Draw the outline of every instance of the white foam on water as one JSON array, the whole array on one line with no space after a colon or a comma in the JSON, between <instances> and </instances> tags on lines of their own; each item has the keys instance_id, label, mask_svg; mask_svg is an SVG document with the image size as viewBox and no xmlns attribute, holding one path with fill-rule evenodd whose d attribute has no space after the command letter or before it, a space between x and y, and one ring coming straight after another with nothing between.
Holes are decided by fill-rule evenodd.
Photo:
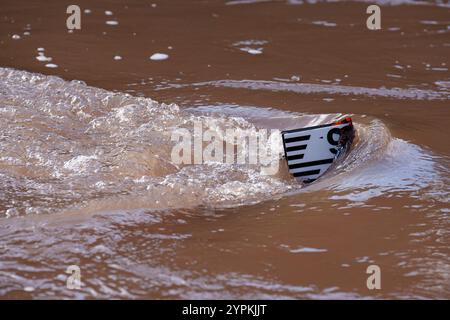
<instances>
[{"instance_id":1,"label":"white foam on water","mask_svg":"<svg viewBox=\"0 0 450 320\"><path fill-rule=\"evenodd\" d=\"M94 156L89 156L81 155L75 157L64 163L63 167L65 169L73 171L77 173L83 173L92 168L98 157Z\"/></svg>"},{"instance_id":2,"label":"white foam on water","mask_svg":"<svg viewBox=\"0 0 450 320\"><path fill-rule=\"evenodd\" d=\"M254 49L255 48L243 47L245 48L240 48L240 50L248 53L254 55L259 55L263 53L263 49L262 48L258 48Z\"/></svg>"},{"instance_id":3,"label":"white foam on water","mask_svg":"<svg viewBox=\"0 0 450 320\"><path fill-rule=\"evenodd\" d=\"M402 76L401 75L393 74L386 74L387 77L396 78L402 78Z\"/></svg>"},{"instance_id":4,"label":"white foam on water","mask_svg":"<svg viewBox=\"0 0 450 320\"><path fill-rule=\"evenodd\" d=\"M322 21L313 21L312 24L322 26L329 27L333 27L337 26L337 24L333 22L324 21L320 20Z\"/></svg>"},{"instance_id":5,"label":"white foam on water","mask_svg":"<svg viewBox=\"0 0 450 320\"><path fill-rule=\"evenodd\" d=\"M6 209L5 216L9 218L12 217L17 216L19 215L19 211L15 208L9 208L7 211Z\"/></svg>"},{"instance_id":6,"label":"white foam on water","mask_svg":"<svg viewBox=\"0 0 450 320\"><path fill-rule=\"evenodd\" d=\"M244 40L233 43L233 46L239 48L239 50L246 52L253 55L259 55L263 53L263 49L262 45L264 45L268 43L268 41L264 40L260 40L250 39L248 40Z\"/></svg>"},{"instance_id":7,"label":"white foam on water","mask_svg":"<svg viewBox=\"0 0 450 320\"><path fill-rule=\"evenodd\" d=\"M450 7L450 4L445 0L431 0L427 1L423 0L343 0L343 2L360 2L364 3L375 4L383 6L391 6L410 5L427 6ZM288 0L288 3L292 5L317 4L315 3L335 3L341 0Z\"/></svg>"},{"instance_id":8,"label":"white foam on water","mask_svg":"<svg viewBox=\"0 0 450 320\"><path fill-rule=\"evenodd\" d=\"M94 212L122 208L141 208L156 209L199 206L234 206L257 202L272 196L301 187L293 181L286 183L277 176L265 175L258 165L241 165L210 162L199 165L174 165L171 161L171 150L175 144L171 139L171 134L177 127L193 131L194 123L202 123L205 129L223 131L229 127L249 136L257 133L255 125L239 116L203 115L182 111L175 105L160 104L148 98L141 98L90 87L79 81L68 82L54 76L46 76L0 67L0 91L8 93L0 97L0 101L14 101L14 108L0 109L3 120L0 124L0 137L6 131L15 136L16 140L0 141L0 167L11 168L11 176L0 175L5 189L11 184L19 186L39 200L33 207L39 212L51 212L56 210L52 198L66 199L74 207L83 206L82 212ZM24 180L14 178L14 169L25 168ZM22 120L34 119L31 130L23 130ZM26 214L28 205L16 208L20 214ZM279 161L279 155L274 156L273 161ZM100 199L97 193L100 189L103 195ZM0 201L7 202L2 196L0 191ZM281 154L281 143L277 143ZM11 165L19 163L20 167ZM64 180L64 184L56 183Z\"/></svg>"},{"instance_id":9,"label":"white foam on water","mask_svg":"<svg viewBox=\"0 0 450 320\"><path fill-rule=\"evenodd\" d=\"M115 20L109 20L105 22L106 24L111 26L115 26L119 24L119 22Z\"/></svg>"},{"instance_id":10,"label":"white foam on water","mask_svg":"<svg viewBox=\"0 0 450 320\"><path fill-rule=\"evenodd\" d=\"M431 20L424 20L420 21L421 24L428 25L437 25L438 23L437 21Z\"/></svg>"},{"instance_id":11,"label":"white foam on water","mask_svg":"<svg viewBox=\"0 0 450 320\"><path fill-rule=\"evenodd\" d=\"M245 40L239 41L234 43L233 46L259 46L264 45L268 43L269 42L265 40L261 40L251 39L249 40Z\"/></svg>"},{"instance_id":12,"label":"white foam on water","mask_svg":"<svg viewBox=\"0 0 450 320\"><path fill-rule=\"evenodd\" d=\"M435 84L440 87L447 88L445 89L450 89L450 81L442 80L444 81L436 81Z\"/></svg>"},{"instance_id":13,"label":"white foam on water","mask_svg":"<svg viewBox=\"0 0 450 320\"><path fill-rule=\"evenodd\" d=\"M431 70L436 71L440 71L445 72L443 71L448 71L448 68L442 67L435 67L431 68Z\"/></svg>"},{"instance_id":14,"label":"white foam on water","mask_svg":"<svg viewBox=\"0 0 450 320\"><path fill-rule=\"evenodd\" d=\"M9 214L49 213L64 210L88 213L116 210L190 208L200 206L225 208L256 203L302 190L302 186L281 171L273 175L267 175L260 164L229 164L220 162L205 162L199 165L175 165L170 158L175 143L171 138L173 131L183 129L193 132L194 123L200 123L205 130L212 130L219 135L229 128L249 137L256 135L259 129L289 129L329 123L339 118L341 114L308 115L248 106L208 106L182 110L175 105L160 104L150 99L91 87L80 81L66 81L57 77L42 75L0 67L0 104L1 108L0 137L7 136L13 138L0 140L0 201L6 210L16 209ZM423 189L440 180L433 168L433 160L416 146L391 138L386 128L376 122L363 126L356 124L360 141L343 161L343 167L338 167L308 188L336 188L342 198L359 201L387 193L395 185L408 190ZM272 151L269 159L271 163L279 162L283 144L270 139L263 147ZM16 198L33 198L34 204L17 203ZM365 189L371 183L370 191L355 192L355 188ZM392 163L385 167L383 153ZM406 163L403 159L414 159L413 163ZM245 147L239 153L247 152Z\"/></svg>"},{"instance_id":15,"label":"white foam on water","mask_svg":"<svg viewBox=\"0 0 450 320\"><path fill-rule=\"evenodd\" d=\"M43 55L38 55L40 56L36 56L36 60L41 61L39 62L52 61L52 58L51 57L47 57Z\"/></svg>"},{"instance_id":16,"label":"white foam on water","mask_svg":"<svg viewBox=\"0 0 450 320\"><path fill-rule=\"evenodd\" d=\"M211 86L236 88L254 90L283 91L307 94L323 93L335 95L358 95L399 99L435 100L445 100L450 99L450 91L444 90L437 91L424 89L412 88L391 88L381 87L377 88L350 86L336 84L332 84L333 80L319 80L326 84L285 82L262 80L235 80L228 79L224 80L210 81L189 84L171 84L165 88L179 88L189 86L197 87L204 86ZM165 89L163 86L159 90Z\"/></svg>"},{"instance_id":17,"label":"white foam on water","mask_svg":"<svg viewBox=\"0 0 450 320\"><path fill-rule=\"evenodd\" d=\"M11 37L13 40L17 40L21 39L21 36L17 34L13 34L15 35L11 35L13 36Z\"/></svg>"},{"instance_id":18,"label":"white foam on water","mask_svg":"<svg viewBox=\"0 0 450 320\"><path fill-rule=\"evenodd\" d=\"M50 68L56 68L59 66L57 64L49 63L45 65L45 67Z\"/></svg>"},{"instance_id":19,"label":"white foam on water","mask_svg":"<svg viewBox=\"0 0 450 320\"><path fill-rule=\"evenodd\" d=\"M325 249L316 248L304 247L299 247L301 248L291 249L290 248L289 252L294 253L317 253L326 252L329 250Z\"/></svg>"},{"instance_id":20,"label":"white foam on water","mask_svg":"<svg viewBox=\"0 0 450 320\"><path fill-rule=\"evenodd\" d=\"M161 60L165 60L169 58L169 55L164 53L155 53L148 58L151 60L157 61Z\"/></svg>"}]
</instances>

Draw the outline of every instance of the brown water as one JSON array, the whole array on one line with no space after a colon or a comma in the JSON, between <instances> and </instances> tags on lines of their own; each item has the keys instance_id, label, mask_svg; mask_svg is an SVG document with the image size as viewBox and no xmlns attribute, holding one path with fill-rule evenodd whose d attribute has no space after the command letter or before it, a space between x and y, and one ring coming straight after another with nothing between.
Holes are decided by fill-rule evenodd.
<instances>
[{"instance_id":1,"label":"brown water","mask_svg":"<svg viewBox=\"0 0 450 320\"><path fill-rule=\"evenodd\" d=\"M264 1L76 1L82 9L82 29L69 34L65 26L67 4L60 1L33 1L1 0L0 11L0 297L9 298L450 298L449 221L450 99L450 10L447 1L379 1L382 12L382 31L369 31L365 26L367 2ZM329 122L343 114L352 115L359 136L349 154L331 172L306 188L284 175L264 176L257 166L244 165L208 164L179 167L170 162L171 131L198 122L218 130L231 127L250 132L260 128L299 127ZM366 268L373 263L381 267L382 290L368 290ZM78 265L81 270L81 290L66 288L67 266ZM148 58L155 53L168 54L167 60L153 61Z\"/></svg>"}]
</instances>

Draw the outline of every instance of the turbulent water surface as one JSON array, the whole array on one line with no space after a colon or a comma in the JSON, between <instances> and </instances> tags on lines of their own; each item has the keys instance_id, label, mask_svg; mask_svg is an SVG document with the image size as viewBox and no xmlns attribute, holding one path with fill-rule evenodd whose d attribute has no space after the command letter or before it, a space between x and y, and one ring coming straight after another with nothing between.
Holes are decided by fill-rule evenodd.
<instances>
[{"instance_id":1,"label":"turbulent water surface","mask_svg":"<svg viewBox=\"0 0 450 320\"><path fill-rule=\"evenodd\" d=\"M449 218L450 74L450 10L446 2L380 1L384 23L381 31L368 31L365 26L365 1L242 1L104 2L79 1L83 12L82 29L69 33L65 26L65 8L59 1L47 1L39 6L26 1L4 1L0 6L0 297L6 298L346 298L450 298ZM287 175L279 140L270 140L270 163L279 165L278 173L269 176L260 164L230 164L215 162L182 166L172 162L172 133L184 128L192 131L195 123L219 133L231 128L251 136L263 129L287 129L328 123L344 115L351 115L358 134L350 151L324 177L305 187ZM382 269L382 290L368 291L366 268L374 263ZM81 271L81 288L72 290L66 286L68 266L77 265Z\"/></svg>"}]
</instances>

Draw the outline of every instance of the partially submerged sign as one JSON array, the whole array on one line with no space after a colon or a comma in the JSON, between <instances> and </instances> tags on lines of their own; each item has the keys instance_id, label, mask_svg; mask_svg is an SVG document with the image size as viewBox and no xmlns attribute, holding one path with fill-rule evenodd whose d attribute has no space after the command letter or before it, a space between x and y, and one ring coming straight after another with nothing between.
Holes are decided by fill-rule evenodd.
<instances>
[{"instance_id":1,"label":"partially submerged sign","mask_svg":"<svg viewBox=\"0 0 450 320\"><path fill-rule=\"evenodd\" d=\"M290 173L299 181L307 183L315 180L326 172L327 170L338 157L345 152L352 142L354 135L354 130L351 118L347 117L334 123L305 128L282 131L282 136L284 151L284 155L288 165Z\"/></svg>"}]
</instances>

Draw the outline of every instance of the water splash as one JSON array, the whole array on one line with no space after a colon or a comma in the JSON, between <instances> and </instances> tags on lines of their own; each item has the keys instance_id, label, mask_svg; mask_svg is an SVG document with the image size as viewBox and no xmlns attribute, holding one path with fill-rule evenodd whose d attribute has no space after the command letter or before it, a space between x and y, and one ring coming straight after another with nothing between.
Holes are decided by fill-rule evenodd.
<instances>
[{"instance_id":1,"label":"water splash","mask_svg":"<svg viewBox=\"0 0 450 320\"><path fill-rule=\"evenodd\" d=\"M218 207L229 207L252 204L303 190L301 186L281 171L277 176L262 175L259 165L244 165L219 163L179 166L172 164L170 155L172 147L171 132L179 128L192 128L195 122L201 122L206 127L217 131L233 128L252 134L259 128L286 129L322 124L335 120L340 114L311 115L286 112L280 110L238 106L206 106L183 110L175 105L160 104L153 100L91 87L80 81L66 81L60 78L1 68L0 99L0 175L3 183L0 189L0 211L14 215L81 210L86 213L124 209L141 209L154 210L203 206ZM334 195L358 202L395 190L412 192L428 188L435 197L442 198L447 196L434 193L436 183L447 183L440 178L434 157L417 146L391 137L387 128L378 120L361 120L355 123L360 137L349 156L307 190L334 189L341 192ZM272 161L281 161L276 153ZM338 85L332 90L340 90Z\"/></svg>"}]
</instances>

